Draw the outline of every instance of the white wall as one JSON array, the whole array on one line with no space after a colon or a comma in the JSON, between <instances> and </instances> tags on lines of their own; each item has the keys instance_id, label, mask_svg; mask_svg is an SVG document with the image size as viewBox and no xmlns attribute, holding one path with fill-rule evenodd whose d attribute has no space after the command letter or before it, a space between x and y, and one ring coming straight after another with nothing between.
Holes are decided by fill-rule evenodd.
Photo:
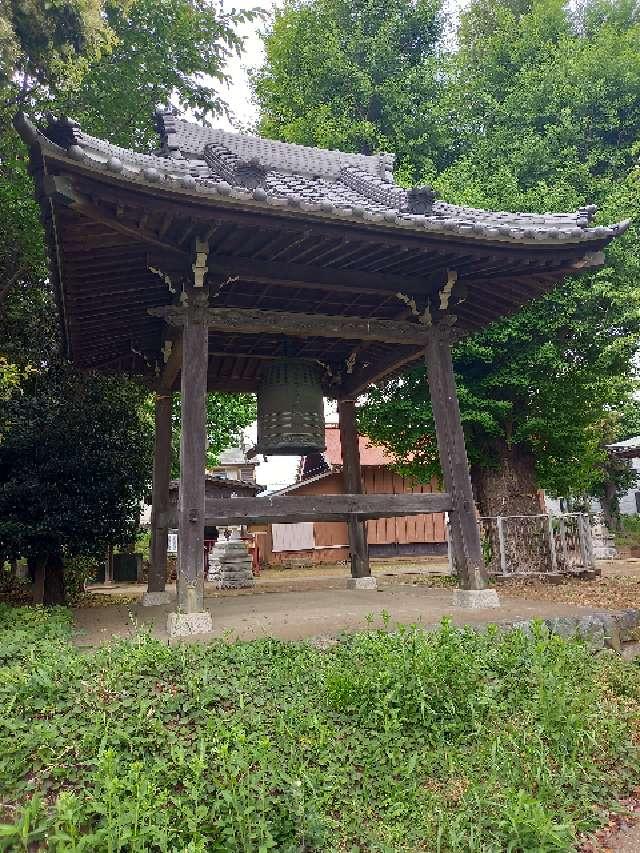
<instances>
[{"instance_id":1,"label":"white wall","mask_svg":"<svg viewBox=\"0 0 640 853\"><path fill-rule=\"evenodd\" d=\"M636 514L638 511L636 503L636 492L640 492L640 479L627 493L620 498L620 510L622 515ZM640 474L640 459L632 459L631 464L634 470Z\"/></svg>"}]
</instances>

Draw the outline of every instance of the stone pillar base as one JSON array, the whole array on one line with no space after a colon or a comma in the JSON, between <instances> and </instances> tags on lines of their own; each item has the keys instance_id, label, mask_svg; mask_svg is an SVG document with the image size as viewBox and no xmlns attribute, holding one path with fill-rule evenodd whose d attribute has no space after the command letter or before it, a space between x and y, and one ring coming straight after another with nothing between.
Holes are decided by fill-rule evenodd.
<instances>
[{"instance_id":1,"label":"stone pillar base","mask_svg":"<svg viewBox=\"0 0 640 853\"><path fill-rule=\"evenodd\" d=\"M453 605L458 608L472 610L490 608L497 608L501 606L500 600L497 591L492 588L477 590L456 588L453 592Z\"/></svg>"},{"instance_id":2,"label":"stone pillar base","mask_svg":"<svg viewBox=\"0 0 640 853\"><path fill-rule=\"evenodd\" d=\"M177 613L173 612L168 614L167 623L167 632L170 637L186 637L195 634L202 634L209 633L213 630L212 615L207 611L202 612L186 613Z\"/></svg>"},{"instance_id":3,"label":"stone pillar base","mask_svg":"<svg viewBox=\"0 0 640 853\"><path fill-rule=\"evenodd\" d=\"M347 589L364 590L377 590L377 581L375 577L371 576L366 576L364 577L348 578L347 583Z\"/></svg>"},{"instance_id":4,"label":"stone pillar base","mask_svg":"<svg viewBox=\"0 0 640 853\"><path fill-rule=\"evenodd\" d=\"M171 603L172 595L167 591L145 591L141 602L142 606L153 606L166 605Z\"/></svg>"}]
</instances>

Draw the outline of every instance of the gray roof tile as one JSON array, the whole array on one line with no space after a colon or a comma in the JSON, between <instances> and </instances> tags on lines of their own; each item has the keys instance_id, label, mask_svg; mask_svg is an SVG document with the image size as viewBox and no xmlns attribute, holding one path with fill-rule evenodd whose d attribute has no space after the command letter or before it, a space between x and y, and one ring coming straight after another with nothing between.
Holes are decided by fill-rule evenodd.
<instances>
[{"instance_id":1,"label":"gray roof tile","mask_svg":"<svg viewBox=\"0 0 640 853\"><path fill-rule=\"evenodd\" d=\"M227 203L239 202L259 206L288 206L319 217L370 222L386 229L399 228L453 235L472 240L567 243L607 241L625 230L629 222L588 228L595 214L595 206L586 206L573 213L516 213L486 210L435 200L430 188L405 189L394 183L392 169L395 155L381 154L370 156L307 147L197 125L178 118L171 110L159 110L155 115L162 143L157 154L140 154L86 134L70 119L50 120L48 127L40 133L23 116L15 123L26 140L86 164L97 171L107 171L127 181L169 188L174 191L223 197Z\"/></svg>"}]
</instances>

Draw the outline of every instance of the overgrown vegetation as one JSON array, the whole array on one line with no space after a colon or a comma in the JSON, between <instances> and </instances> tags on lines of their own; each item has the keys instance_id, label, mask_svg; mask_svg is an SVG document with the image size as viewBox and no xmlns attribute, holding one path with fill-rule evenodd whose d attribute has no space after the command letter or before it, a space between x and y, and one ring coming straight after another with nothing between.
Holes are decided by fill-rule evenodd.
<instances>
[{"instance_id":1,"label":"overgrown vegetation","mask_svg":"<svg viewBox=\"0 0 640 853\"><path fill-rule=\"evenodd\" d=\"M621 529L616 532L616 547L623 550L640 547L640 515L630 515L620 516Z\"/></svg>"},{"instance_id":2,"label":"overgrown vegetation","mask_svg":"<svg viewBox=\"0 0 640 853\"><path fill-rule=\"evenodd\" d=\"M168 647L145 636L84 654L69 644L69 611L0 608L0 669L1 719L0 792L4 823L0 830L0 849L72 851L269 851L571 851L577 834L598 824L598 804L622 793L638 775L636 738L640 695L636 666L608 656L595 657L579 643L519 632L481 634L444 625L432 635L406 627L388 635L383 629L347 638L329 650L271 640Z\"/></svg>"}]
</instances>

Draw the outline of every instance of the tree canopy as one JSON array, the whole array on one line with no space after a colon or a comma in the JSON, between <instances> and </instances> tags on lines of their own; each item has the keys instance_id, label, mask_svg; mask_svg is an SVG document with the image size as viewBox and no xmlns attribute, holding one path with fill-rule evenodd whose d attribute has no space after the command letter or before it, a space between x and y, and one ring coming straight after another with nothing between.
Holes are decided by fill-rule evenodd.
<instances>
[{"instance_id":1,"label":"tree canopy","mask_svg":"<svg viewBox=\"0 0 640 853\"><path fill-rule=\"evenodd\" d=\"M265 135L296 143L368 153L389 150L398 154L404 167L413 175L416 163L429 172L451 140L439 137L440 129L447 130L437 117L440 87L436 58L444 22L440 0L389 0L318 0L314 2L292 1L276 14L272 30L265 43L266 63L255 75L254 86L261 110L260 131Z\"/></svg>"},{"instance_id":2,"label":"tree canopy","mask_svg":"<svg viewBox=\"0 0 640 853\"><path fill-rule=\"evenodd\" d=\"M254 13L230 11L204 0L59 0L52 4L36 0L26 3L9 1L0 9L0 233L4 234L0 246L0 455L2 472L0 552L29 554L48 549L59 571L59 554L98 548L107 541L118 543L131 537L139 502L150 482L149 411L144 389L123 379L77 374L61 357L57 306L49 285L43 237L25 149L10 123L17 106L39 121L47 110L79 119L85 131L140 150L158 145L152 117L154 104L173 101L205 117L222 113L227 107L218 93L227 58L243 46L236 27ZM253 413L253 399L209 395L209 461L235 437Z\"/></svg>"},{"instance_id":3,"label":"tree canopy","mask_svg":"<svg viewBox=\"0 0 640 853\"><path fill-rule=\"evenodd\" d=\"M207 397L207 429L206 468L214 468L219 462L219 456L222 451L240 442L242 429L248 426L255 420L256 414L255 398L251 395L214 392L208 392ZM180 414L180 395L174 395L172 417L173 424L172 441L172 474L176 478L179 474Z\"/></svg>"},{"instance_id":4,"label":"tree canopy","mask_svg":"<svg viewBox=\"0 0 640 853\"><path fill-rule=\"evenodd\" d=\"M373 149L385 148L397 140L399 180L430 183L449 201L502 210L570 210L594 201L600 207L599 220L608 222L637 216L640 202L635 164L640 136L640 26L635 5L622 0L595 0L575 8L559 0L475 0L460 17L455 40L438 40L440 31L425 23L417 41L430 45L429 55L410 55L385 104L404 97L406 79L415 80L413 108L369 118L375 129L368 138ZM607 267L592 275L573 278L548 295L457 346L453 354L476 491L487 495L482 511L495 515L488 482L517 457L530 474L529 506L535 509L535 484L557 494L581 494L599 487L606 457L602 444L636 388L633 364L640 328L638 233L635 225L607 251ZM263 132L294 141L324 144L327 126L341 127L341 142L355 150L360 147L360 118L346 97L328 102L329 116L308 107L324 97L317 81L327 60L321 50L317 57L317 71L298 82L303 94L296 97L291 82L303 60L310 68L323 30L342 29L343 5L339 0L304 0L286 5L266 39L266 63L255 82ZM426 479L437 469L437 455L424 369L420 368L373 389L359 409L362 428L396 455L404 469ZM342 90L358 91L357 81L373 74L374 59L345 38L340 42L348 74ZM416 3L391 4L389 26L413 14ZM387 21L386 4L357 4L360 14ZM524 511L525 503L511 495L511 511Z\"/></svg>"},{"instance_id":5,"label":"tree canopy","mask_svg":"<svg viewBox=\"0 0 640 853\"><path fill-rule=\"evenodd\" d=\"M137 383L90 374L82 375L64 365L56 366L32 374L4 407L7 428L0 446L0 554L49 556L52 552L83 553L102 553L108 544L126 544L133 539L138 521L140 498L148 486L152 443L152 422L141 414L145 391Z\"/></svg>"}]
</instances>

